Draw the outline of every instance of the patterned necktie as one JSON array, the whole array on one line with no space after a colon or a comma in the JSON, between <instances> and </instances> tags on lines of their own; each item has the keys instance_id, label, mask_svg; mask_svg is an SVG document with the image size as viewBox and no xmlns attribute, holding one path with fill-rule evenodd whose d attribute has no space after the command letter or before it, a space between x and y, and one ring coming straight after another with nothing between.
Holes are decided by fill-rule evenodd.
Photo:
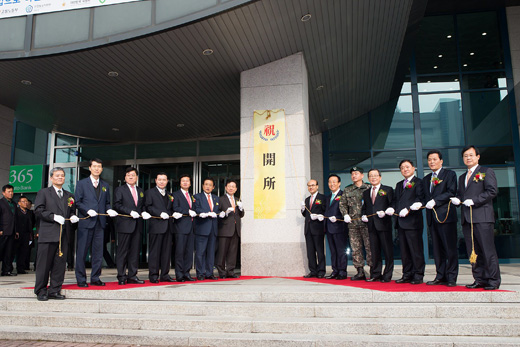
<instances>
[{"instance_id":1,"label":"patterned necktie","mask_svg":"<svg viewBox=\"0 0 520 347\"><path fill-rule=\"evenodd\" d=\"M188 192L186 192L185 195L187 200L190 207L191 208L192 206L190 197Z\"/></svg>"},{"instance_id":2,"label":"patterned necktie","mask_svg":"<svg viewBox=\"0 0 520 347\"><path fill-rule=\"evenodd\" d=\"M335 197L335 194L332 194L331 197L329 205L331 205Z\"/></svg>"},{"instance_id":3,"label":"patterned necktie","mask_svg":"<svg viewBox=\"0 0 520 347\"><path fill-rule=\"evenodd\" d=\"M137 194L135 186L131 186L131 191L136 207L138 203L138 201Z\"/></svg>"},{"instance_id":4,"label":"patterned necktie","mask_svg":"<svg viewBox=\"0 0 520 347\"><path fill-rule=\"evenodd\" d=\"M210 195L207 195L207 198L210 209L210 213L213 209L211 201Z\"/></svg>"},{"instance_id":5,"label":"patterned necktie","mask_svg":"<svg viewBox=\"0 0 520 347\"><path fill-rule=\"evenodd\" d=\"M438 175L434 172L432 175L432 177L430 187L430 192L432 192L434 185L434 180L437 176Z\"/></svg>"},{"instance_id":6,"label":"patterned necktie","mask_svg":"<svg viewBox=\"0 0 520 347\"><path fill-rule=\"evenodd\" d=\"M405 179L403 183L403 190L405 188L408 182L408 179Z\"/></svg>"},{"instance_id":7,"label":"patterned necktie","mask_svg":"<svg viewBox=\"0 0 520 347\"><path fill-rule=\"evenodd\" d=\"M97 180L93 182L94 188L97 188L98 186L98 181Z\"/></svg>"},{"instance_id":8,"label":"patterned necktie","mask_svg":"<svg viewBox=\"0 0 520 347\"><path fill-rule=\"evenodd\" d=\"M314 201L314 197L313 198L312 194L310 198L309 209L311 209Z\"/></svg>"},{"instance_id":9,"label":"patterned necktie","mask_svg":"<svg viewBox=\"0 0 520 347\"><path fill-rule=\"evenodd\" d=\"M375 202L376 196L376 187L373 187L372 192L372 204L376 203Z\"/></svg>"},{"instance_id":10,"label":"patterned necktie","mask_svg":"<svg viewBox=\"0 0 520 347\"><path fill-rule=\"evenodd\" d=\"M61 189L58 190L58 195L60 199L63 198L63 193Z\"/></svg>"}]
</instances>

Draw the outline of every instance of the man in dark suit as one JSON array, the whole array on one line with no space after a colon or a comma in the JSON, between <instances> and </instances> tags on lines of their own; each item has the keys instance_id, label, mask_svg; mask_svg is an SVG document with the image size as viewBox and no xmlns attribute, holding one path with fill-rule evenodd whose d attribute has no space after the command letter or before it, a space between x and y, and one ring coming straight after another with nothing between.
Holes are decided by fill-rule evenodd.
<instances>
[{"instance_id":1,"label":"man in dark suit","mask_svg":"<svg viewBox=\"0 0 520 347\"><path fill-rule=\"evenodd\" d=\"M155 178L156 187L147 190L144 194L145 199L144 204L147 213L156 218L149 219L149 253L148 257L149 275L149 279L151 283L159 283L159 280L163 282L175 282L169 274L172 244L172 225L170 217L173 211L173 196L166 191L168 180L167 174L163 172L159 172ZM143 217L149 218L146 213Z\"/></svg>"},{"instance_id":2,"label":"man in dark suit","mask_svg":"<svg viewBox=\"0 0 520 347\"><path fill-rule=\"evenodd\" d=\"M67 234L64 229L60 231L69 222L65 219L70 219L70 223L77 223L80 219L74 215L76 208L74 197L71 193L62 188L65 181L65 174L63 168L55 167L50 172L50 179L52 186L47 188L41 189L36 196L35 207L35 212L38 217L40 222L39 235L39 241L37 253L36 275L34 293L36 294L39 301L46 301L50 299L64 300L65 296L60 293L64 279L66 263L67 244ZM50 275L50 287L46 288L49 281L49 273Z\"/></svg>"},{"instance_id":3,"label":"man in dark suit","mask_svg":"<svg viewBox=\"0 0 520 347\"><path fill-rule=\"evenodd\" d=\"M465 286L470 289L481 288L488 290L495 290L499 288L501 283L500 269L494 241L494 226L495 218L493 206L493 200L498 192L496 176L493 170L479 165L480 151L474 146L467 146L462 151L463 160L468 169L467 173L459 177L457 197L451 199L456 206L462 203L461 212L461 220L468 256L472 254L472 238L474 242L475 251L477 255L476 264L472 265L472 270L475 283ZM472 225L473 227L473 238L472 235Z\"/></svg>"},{"instance_id":4,"label":"man in dark suit","mask_svg":"<svg viewBox=\"0 0 520 347\"><path fill-rule=\"evenodd\" d=\"M233 180L228 180L225 186L226 194L220 197L219 205L220 209L218 233L218 248L216 264L220 278L237 278L240 276L234 273L241 234L241 220L245 213L242 202L237 200L235 196L237 189L237 183Z\"/></svg>"},{"instance_id":5,"label":"man in dark suit","mask_svg":"<svg viewBox=\"0 0 520 347\"><path fill-rule=\"evenodd\" d=\"M423 180L423 184L425 195L427 224L432 238L433 248L433 254L436 267L436 276L434 280L426 283L429 285L437 285L444 284L450 287L456 286L458 271L457 232L457 215L456 210L453 205L448 209L450 198L455 196L457 191L457 179L454 171L442 168L443 161L441 152L437 150L430 150L427 155L428 164L432 172L425 176ZM436 215L432 212L435 207Z\"/></svg>"},{"instance_id":6,"label":"man in dark suit","mask_svg":"<svg viewBox=\"0 0 520 347\"><path fill-rule=\"evenodd\" d=\"M328 177L328 183L331 193L325 199L326 208L324 216L327 218L325 222L325 230L331 254L332 273L325 278L331 279L342 280L347 279L347 258L346 251L348 239L348 228L346 223L337 223L337 219L342 219L343 216L339 208L339 202L343 192L340 188L341 180L339 176L333 174Z\"/></svg>"},{"instance_id":7,"label":"man in dark suit","mask_svg":"<svg viewBox=\"0 0 520 347\"><path fill-rule=\"evenodd\" d=\"M197 214L195 229L195 250L196 272L198 280L210 279L215 280L218 278L214 276L213 270L215 261L215 250L218 231L218 224L219 200L217 196L211 193L214 188L214 181L210 178L206 178L203 183L203 192L195 195L194 209Z\"/></svg>"},{"instance_id":8,"label":"man in dark suit","mask_svg":"<svg viewBox=\"0 0 520 347\"><path fill-rule=\"evenodd\" d=\"M368 177L372 187L363 192L362 221L368 223L368 227L373 265L370 269L370 277L366 282L371 282L379 280L383 283L390 282L392 277L394 265L393 254L392 223L392 216L394 211L391 206L393 199L394 192L392 188L381 184L381 172L377 169L371 169L368 173ZM382 261L381 252L382 250L385 258L385 265L384 272L382 272ZM366 216L374 215L370 217Z\"/></svg>"},{"instance_id":9,"label":"man in dark suit","mask_svg":"<svg viewBox=\"0 0 520 347\"><path fill-rule=\"evenodd\" d=\"M106 285L100 279L103 254L104 230L107 223L105 216L97 214L107 214L111 217L117 216L117 212L109 208L110 204L109 187L108 183L99 178L103 170L102 160L96 158L91 160L89 164L90 176L77 182L75 193L76 203L80 218L89 217L80 221L78 226L77 239L76 266L75 270L76 278L79 287L88 287L85 266L85 259L88 249L91 248L91 262L92 266L90 280L91 285L100 286Z\"/></svg>"},{"instance_id":10,"label":"man in dark suit","mask_svg":"<svg viewBox=\"0 0 520 347\"><path fill-rule=\"evenodd\" d=\"M188 192L191 185L191 180L189 175L183 175L180 179L180 183L181 189L173 193L173 208L175 221L174 228L176 245L175 252L175 270L176 278L177 282L194 281L196 280L189 275L193 264L194 238L194 226L193 219L198 215L194 210L194 206L195 198Z\"/></svg>"},{"instance_id":11,"label":"man in dark suit","mask_svg":"<svg viewBox=\"0 0 520 347\"><path fill-rule=\"evenodd\" d=\"M118 242L116 260L118 284L123 286L127 283L134 284L142 284L145 282L137 277L141 236L143 227L143 220L140 218L143 213L143 219L148 219L152 216L145 212L143 212L144 200L143 190L136 186L138 179L138 170L132 167L127 167L125 175L125 184L114 189L114 209L120 214L129 215L133 218L118 216L115 222L115 226Z\"/></svg>"},{"instance_id":12,"label":"man in dark suit","mask_svg":"<svg viewBox=\"0 0 520 347\"><path fill-rule=\"evenodd\" d=\"M15 223L15 216L16 206L12 199L14 194L14 187L11 185L4 185L2 188L2 192L3 196L0 200L0 260L2 261L1 276L17 276L11 272L13 271L12 261L14 242L16 236Z\"/></svg>"},{"instance_id":13,"label":"man in dark suit","mask_svg":"<svg viewBox=\"0 0 520 347\"><path fill-rule=\"evenodd\" d=\"M303 276L305 278L324 278L326 271L326 264L324 248L324 216L326 205L326 197L318 192L318 180L311 179L307 184L308 190L311 195L302 202L301 212L305 219L304 233L306 245L309 273Z\"/></svg>"},{"instance_id":14,"label":"man in dark suit","mask_svg":"<svg viewBox=\"0 0 520 347\"><path fill-rule=\"evenodd\" d=\"M424 190L422 180L415 176L415 168L411 160L405 159L400 162L399 166L401 173L405 179L397 183L392 206L399 215L396 221L396 227L398 231L401 254L401 258L403 266L403 277L395 282L397 283L404 283L419 284L423 283L425 264L422 235L423 227L423 216L420 210L424 201Z\"/></svg>"},{"instance_id":15,"label":"man in dark suit","mask_svg":"<svg viewBox=\"0 0 520 347\"><path fill-rule=\"evenodd\" d=\"M27 258L30 251L30 244L33 228L33 216L27 208L28 200L26 196L21 196L18 201L18 205L15 214L15 220L16 232L18 236L14 243L14 255L16 259L17 274L26 274L26 270L28 267Z\"/></svg>"}]
</instances>

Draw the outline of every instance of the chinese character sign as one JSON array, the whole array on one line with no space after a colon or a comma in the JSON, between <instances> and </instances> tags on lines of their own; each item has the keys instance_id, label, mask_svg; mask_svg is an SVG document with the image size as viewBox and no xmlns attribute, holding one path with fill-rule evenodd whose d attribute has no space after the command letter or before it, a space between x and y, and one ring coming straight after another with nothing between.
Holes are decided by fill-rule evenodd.
<instances>
[{"instance_id":1,"label":"chinese character sign","mask_svg":"<svg viewBox=\"0 0 520 347\"><path fill-rule=\"evenodd\" d=\"M278 219L285 218L286 211L285 192L285 113L283 109L278 110L260 110L254 111L254 128L253 132L254 138L254 219Z\"/></svg>"}]
</instances>

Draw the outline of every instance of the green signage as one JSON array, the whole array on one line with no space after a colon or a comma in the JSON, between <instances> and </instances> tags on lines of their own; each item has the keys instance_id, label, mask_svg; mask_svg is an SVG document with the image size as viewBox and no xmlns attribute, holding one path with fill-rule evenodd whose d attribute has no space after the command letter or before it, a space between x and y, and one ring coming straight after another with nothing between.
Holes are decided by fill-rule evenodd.
<instances>
[{"instance_id":1,"label":"green signage","mask_svg":"<svg viewBox=\"0 0 520 347\"><path fill-rule=\"evenodd\" d=\"M43 165L19 165L17 166L11 166L10 169L9 183L14 187L14 192L19 193L38 192L42 188L43 180Z\"/></svg>"}]
</instances>

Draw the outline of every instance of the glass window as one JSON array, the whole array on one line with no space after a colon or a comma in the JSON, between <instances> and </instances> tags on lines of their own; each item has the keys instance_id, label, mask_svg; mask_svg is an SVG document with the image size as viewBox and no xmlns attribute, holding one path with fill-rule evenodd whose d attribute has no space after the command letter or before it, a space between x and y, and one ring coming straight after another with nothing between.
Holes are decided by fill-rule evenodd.
<instances>
[{"instance_id":1,"label":"glass window","mask_svg":"<svg viewBox=\"0 0 520 347\"><path fill-rule=\"evenodd\" d=\"M458 146L464 144L463 123L461 105L461 93L451 93L449 94L433 94L419 95L419 103L422 138L422 143L424 147L431 148L449 146Z\"/></svg>"},{"instance_id":2,"label":"glass window","mask_svg":"<svg viewBox=\"0 0 520 347\"><path fill-rule=\"evenodd\" d=\"M464 120L466 129L467 143L477 145L508 144L512 142L511 135L511 121L509 113L509 103L508 98L504 98L506 91L497 91L492 91L463 93Z\"/></svg>"},{"instance_id":3,"label":"glass window","mask_svg":"<svg viewBox=\"0 0 520 347\"><path fill-rule=\"evenodd\" d=\"M514 155L512 146L502 146L498 147L478 147L480 152L480 157L479 164L487 166L496 165L514 165Z\"/></svg>"},{"instance_id":4,"label":"glass window","mask_svg":"<svg viewBox=\"0 0 520 347\"><path fill-rule=\"evenodd\" d=\"M216 5L218 1L214 0L199 0L195 1L189 0L156 0L156 22L161 23L166 21L183 17L188 15Z\"/></svg>"},{"instance_id":5,"label":"glass window","mask_svg":"<svg viewBox=\"0 0 520 347\"><path fill-rule=\"evenodd\" d=\"M141 1L132 3L98 7L94 9L94 25L93 34L94 38L98 38L125 32L135 29L142 28L151 25L151 14L152 2Z\"/></svg>"},{"instance_id":6,"label":"glass window","mask_svg":"<svg viewBox=\"0 0 520 347\"><path fill-rule=\"evenodd\" d=\"M335 128L329 130L329 151L347 151L368 150L370 149L369 128L369 121L368 114L366 114Z\"/></svg>"},{"instance_id":7,"label":"glass window","mask_svg":"<svg viewBox=\"0 0 520 347\"><path fill-rule=\"evenodd\" d=\"M75 148L62 148L60 149L56 149L55 151L55 155L54 162L57 163L65 163L76 162L77 154L77 149Z\"/></svg>"},{"instance_id":8,"label":"glass window","mask_svg":"<svg viewBox=\"0 0 520 347\"><path fill-rule=\"evenodd\" d=\"M443 166L446 167L457 167L464 166L461 153L462 147L459 148L441 149L440 150L442 154ZM424 165L425 175L429 173L429 168L427 162L427 154L429 150L423 150L423 161Z\"/></svg>"},{"instance_id":9,"label":"glass window","mask_svg":"<svg viewBox=\"0 0 520 347\"><path fill-rule=\"evenodd\" d=\"M405 82L404 82L401 90L401 94L407 94L411 93L411 85L410 78L411 77L407 76Z\"/></svg>"},{"instance_id":10,"label":"glass window","mask_svg":"<svg viewBox=\"0 0 520 347\"><path fill-rule=\"evenodd\" d=\"M82 147L80 151L81 155L81 161L88 161L95 158L98 158L104 161L117 160L121 160L134 159L134 145L120 145L116 146L90 147Z\"/></svg>"},{"instance_id":11,"label":"glass window","mask_svg":"<svg viewBox=\"0 0 520 347\"><path fill-rule=\"evenodd\" d=\"M240 139L228 139L226 140L222 140L200 141L199 144L199 156L211 155L215 155L240 154Z\"/></svg>"},{"instance_id":12,"label":"glass window","mask_svg":"<svg viewBox=\"0 0 520 347\"><path fill-rule=\"evenodd\" d=\"M75 137L65 135L61 134L56 134L55 138L56 140L56 146L76 146L77 144L77 138Z\"/></svg>"},{"instance_id":13,"label":"glass window","mask_svg":"<svg viewBox=\"0 0 520 347\"><path fill-rule=\"evenodd\" d=\"M458 75L443 75L439 76L418 76L418 89L419 93L424 92L450 91L458 91L460 88Z\"/></svg>"},{"instance_id":14,"label":"glass window","mask_svg":"<svg viewBox=\"0 0 520 347\"><path fill-rule=\"evenodd\" d=\"M90 9L85 9L81 10L67 11L35 15L34 43L34 47L38 48L55 46L73 43L88 40L89 36L90 16Z\"/></svg>"},{"instance_id":15,"label":"glass window","mask_svg":"<svg viewBox=\"0 0 520 347\"><path fill-rule=\"evenodd\" d=\"M371 112L371 118L373 145L374 149L415 148L414 137L414 131L412 105L412 100L411 96L402 96L397 99L391 101Z\"/></svg>"},{"instance_id":16,"label":"glass window","mask_svg":"<svg viewBox=\"0 0 520 347\"><path fill-rule=\"evenodd\" d=\"M463 75L462 80L462 88L465 89L503 88L507 87L506 86L506 79L505 72L489 72L491 73L477 74L467 74Z\"/></svg>"},{"instance_id":17,"label":"glass window","mask_svg":"<svg viewBox=\"0 0 520 347\"><path fill-rule=\"evenodd\" d=\"M7 51L24 50L25 31L26 21L27 16L20 16L22 17L7 18L0 20L0 31L3 35L0 35L0 51L6 52Z\"/></svg>"},{"instance_id":18,"label":"glass window","mask_svg":"<svg viewBox=\"0 0 520 347\"><path fill-rule=\"evenodd\" d=\"M497 17L497 12L481 12L479 13L462 14L457 16L458 29L460 53L460 57L463 71L503 69L503 57Z\"/></svg>"},{"instance_id":19,"label":"glass window","mask_svg":"<svg viewBox=\"0 0 520 347\"><path fill-rule=\"evenodd\" d=\"M373 167L381 170L390 169L399 169L399 164L402 160L407 159L412 161L416 166L417 164L415 151L387 151L385 152L374 152Z\"/></svg>"},{"instance_id":20,"label":"glass window","mask_svg":"<svg viewBox=\"0 0 520 347\"><path fill-rule=\"evenodd\" d=\"M137 145L137 159L156 158L164 158L181 157L185 157L196 156L197 148L197 144L195 140L190 142L161 143L149 144L141 144Z\"/></svg>"},{"instance_id":21,"label":"glass window","mask_svg":"<svg viewBox=\"0 0 520 347\"><path fill-rule=\"evenodd\" d=\"M421 22L416 45L416 68L418 74L427 74L453 72L458 71L458 65L454 21L453 15L447 16L438 16L426 17Z\"/></svg>"},{"instance_id":22,"label":"glass window","mask_svg":"<svg viewBox=\"0 0 520 347\"><path fill-rule=\"evenodd\" d=\"M63 168L65 172L65 181L63 187L66 190L70 192L74 193L75 189L76 179L76 168L74 167L67 167Z\"/></svg>"},{"instance_id":23,"label":"glass window","mask_svg":"<svg viewBox=\"0 0 520 347\"><path fill-rule=\"evenodd\" d=\"M329 153L329 171L346 171L350 170L354 166L359 166L367 170L371 167L371 161L369 152L354 152L350 153Z\"/></svg>"}]
</instances>

